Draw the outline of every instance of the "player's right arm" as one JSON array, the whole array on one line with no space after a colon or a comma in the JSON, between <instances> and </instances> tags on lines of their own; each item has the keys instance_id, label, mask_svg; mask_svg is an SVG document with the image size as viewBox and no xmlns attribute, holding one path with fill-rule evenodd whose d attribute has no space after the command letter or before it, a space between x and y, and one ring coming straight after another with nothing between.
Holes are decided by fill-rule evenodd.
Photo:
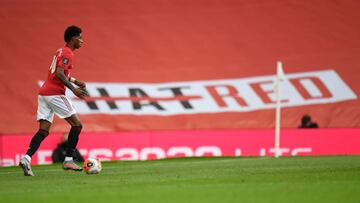
<instances>
[{"instance_id":1,"label":"player's right arm","mask_svg":"<svg viewBox=\"0 0 360 203\"><path fill-rule=\"evenodd\" d=\"M64 72L64 69L60 67L57 67L56 70L55 74L58 80L60 81L68 88L78 97L82 99L83 99L88 96L90 95L85 91L81 89L74 87L71 83L66 76Z\"/></svg>"}]
</instances>

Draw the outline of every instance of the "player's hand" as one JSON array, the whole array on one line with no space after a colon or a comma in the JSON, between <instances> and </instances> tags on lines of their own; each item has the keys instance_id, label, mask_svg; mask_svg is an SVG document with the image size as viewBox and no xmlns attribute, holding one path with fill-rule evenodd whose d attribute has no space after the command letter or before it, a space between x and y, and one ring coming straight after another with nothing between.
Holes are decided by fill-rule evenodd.
<instances>
[{"instance_id":1,"label":"player's hand","mask_svg":"<svg viewBox=\"0 0 360 203\"><path fill-rule=\"evenodd\" d=\"M73 93L78 97L82 99L84 99L89 96L89 95L88 91L84 88L74 88Z\"/></svg>"},{"instance_id":2,"label":"player's hand","mask_svg":"<svg viewBox=\"0 0 360 203\"><path fill-rule=\"evenodd\" d=\"M86 84L84 82L76 80L75 83L76 85L83 89L87 88L86 87Z\"/></svg>"}]
</instances>

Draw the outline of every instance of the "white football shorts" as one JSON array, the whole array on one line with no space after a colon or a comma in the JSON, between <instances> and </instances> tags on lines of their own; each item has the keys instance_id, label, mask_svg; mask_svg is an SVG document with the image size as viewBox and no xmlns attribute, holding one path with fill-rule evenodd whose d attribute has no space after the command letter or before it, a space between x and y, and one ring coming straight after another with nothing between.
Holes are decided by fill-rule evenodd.
<instances>
[{"instance_id":1,"label":"white football shorts","mask_svg":"<svg viewBox=\"0 0 360 203\"><path fill-rule=\"evenodd\" d=\"M71 116L72 115L77 113L73 106L73 105L69 99L64 95L58 95L46 96L38 95L38 105L37 116L37 120L46 120L50 122L52 122L53 121L54 113L61 118L67 118Z\"/></svg>"}]
</instances>

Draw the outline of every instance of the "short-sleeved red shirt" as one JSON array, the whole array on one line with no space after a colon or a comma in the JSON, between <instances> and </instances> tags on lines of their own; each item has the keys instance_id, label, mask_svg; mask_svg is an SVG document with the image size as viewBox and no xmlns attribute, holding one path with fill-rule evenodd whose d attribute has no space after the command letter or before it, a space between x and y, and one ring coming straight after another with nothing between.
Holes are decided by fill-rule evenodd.
<instances>
[{"instance_id":1,"label":"short-sleeved red shirt","mask_svg":"<svg viewBox=\"0 0 360 203\"><path fill-rule=\"evenodd\" d=\"M72 62L73 64L73 57L74 53L73 52L69 47L65 46L62 48L58 49L54 57L49 70L47 79L40 89L39 91L39 95L47 96L54 95L65 95L66 86L57 78L55 74L58 67L60 67L65 70L64 71L65 74L69 79L70 75L70 71L73 67Z\"/></svg>"}]
</instances>

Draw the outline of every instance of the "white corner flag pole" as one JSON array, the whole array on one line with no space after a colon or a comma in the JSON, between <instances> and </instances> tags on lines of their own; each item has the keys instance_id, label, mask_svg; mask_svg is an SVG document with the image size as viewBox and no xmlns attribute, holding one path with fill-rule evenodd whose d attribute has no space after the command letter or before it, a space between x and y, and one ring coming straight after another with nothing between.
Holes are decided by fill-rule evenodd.
<instances>
[{"instance_id":1,"label":"white corner flag pole","mask_svg":"<svg viewBox=\"0 0 360 203\"><path fill-rule=\"evenodd\" d=\"M280 132L281 112L281 81L283 81L285 80L285 76L282 67L282 63L283 62L279 61L277 63L277 76L275 81L275 85L274 89L276 97L276 105L275 132L275 156L277 159L280 155Z\"/></svg>"}]
</instances>

